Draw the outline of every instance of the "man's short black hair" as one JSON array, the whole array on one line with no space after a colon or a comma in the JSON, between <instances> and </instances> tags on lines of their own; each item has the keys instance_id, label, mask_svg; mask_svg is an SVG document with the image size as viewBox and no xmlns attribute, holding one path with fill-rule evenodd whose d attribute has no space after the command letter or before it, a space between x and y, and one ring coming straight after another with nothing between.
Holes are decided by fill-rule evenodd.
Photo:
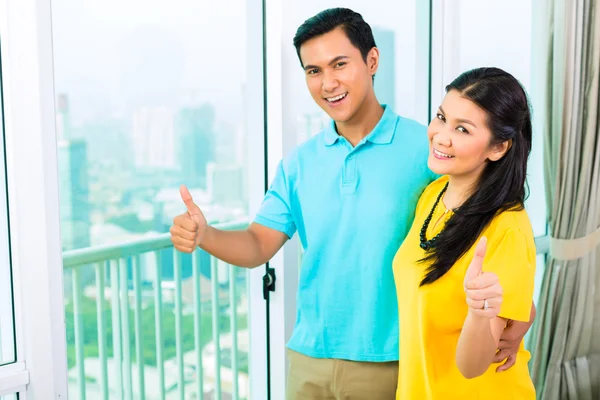
<instances>
[{"instance_id":1,"label":"man's short black hair","mask_svg":"<svg viewBox=\"0 0 600 400\"><path fill-rule=\"evenodd\" d=\"M323 11L305 21L297 30L296 34L293 41L301 64L304 65L300 56L300 47L309 40L332 31L338 27L342 28L350 41L360 52L366 63L367 56L370 50L376 46L371 27L364 20L360 14L347 8L331 8Z\"/></svg>"}]
</instances>

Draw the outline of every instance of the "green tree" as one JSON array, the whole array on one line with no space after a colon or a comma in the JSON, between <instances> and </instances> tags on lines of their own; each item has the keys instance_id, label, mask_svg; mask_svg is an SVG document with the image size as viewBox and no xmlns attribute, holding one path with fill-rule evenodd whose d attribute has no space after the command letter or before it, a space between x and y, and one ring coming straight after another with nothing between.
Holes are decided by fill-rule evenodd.
<instances>
[{"instance_id":1,"label":"green tree","mask_svg":"<svg viewBox=\"0 0 600 400\"><path fill-rule=\"evenodd\" d=\"M82 322L84 357L98 357L99 353L98 344L98 317L96 301L87 297L83 297L80 305ZM142 310L141 317L141 331L144 365L157 366L155 310L153 305ZM162 309L163 331L163 356L165 360L176 356L176 335L174 310L163 305ZM67 357L69 369L76 365L74 317L74 311L73 302L65 306L67 345ZM105 301L102 308L105 323L104 336L106 345L105 354L112 358L114 353L113 340L112 309L110 301ZM183 315L182 320L182 338L183 352L194 350L194 315ZM201 316L201 342L203 346L212 340L212 314L204 311ZM129 342L133 363L137 360L135 340L135 317L133 308L129 308ZM240 371L248 373L248 355L244 352L238 352L238 365ZM219 315L219 327L221 334L230 332L229 316ZM221 351L221 360L224 366L231 366L232 355L230 351ZM247 318L238 315L238 330L247 329Z\"/></svg>"}]
</instances>

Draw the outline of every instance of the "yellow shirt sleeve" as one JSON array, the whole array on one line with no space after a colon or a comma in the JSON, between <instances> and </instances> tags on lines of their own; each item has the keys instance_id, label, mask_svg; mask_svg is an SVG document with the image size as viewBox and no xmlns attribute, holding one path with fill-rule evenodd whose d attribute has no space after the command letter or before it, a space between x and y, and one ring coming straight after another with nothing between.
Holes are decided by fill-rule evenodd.
<instances>
[{"instance_id":1,"label":"yellow shirt sleeve","mask_svg":"<svg viewBox=\"0 0 600 400\"><path fill-rule=\"evenodd\" d=\"M507 319L528 322L532 305L533 297L536 259L533 238L526 235L519 229L510 228L495 242L489 243L484 260L483 270L487 272L493 272L497 274L503 290L503 300L499 316Z\"/></svg>"}]
</instances>

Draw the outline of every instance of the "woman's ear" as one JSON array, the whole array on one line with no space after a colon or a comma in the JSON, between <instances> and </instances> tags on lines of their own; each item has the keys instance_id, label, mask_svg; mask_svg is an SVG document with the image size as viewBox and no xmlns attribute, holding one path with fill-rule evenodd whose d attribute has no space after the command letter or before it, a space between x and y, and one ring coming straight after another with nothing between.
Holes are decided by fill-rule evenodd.
<instances>
[{"instance_id":1,"label":"woman's ear","mask_svg":"<svg viewBox=\"0 0 600 400\"><path fill-rule=\"evenodd\" d=\"M494 162L499 160L509 151L512 146L512 139L508 140L498 144L494 145L492 150L488 158L490 161L494 161Z\"/></svg>"}]
</instances>

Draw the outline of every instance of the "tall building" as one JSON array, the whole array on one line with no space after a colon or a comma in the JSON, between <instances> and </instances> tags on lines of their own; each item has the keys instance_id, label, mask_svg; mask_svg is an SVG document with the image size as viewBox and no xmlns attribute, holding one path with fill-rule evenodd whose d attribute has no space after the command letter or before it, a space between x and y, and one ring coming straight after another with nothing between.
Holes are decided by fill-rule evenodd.
<instances>
[{"instance_id":1,"label":"tall building","mask_svg":"<svg viewBox=\"0 0 600 400\"><path fill-rule=\"evenodd\" d=\"M82 140L60 140L58 144L59 190L60 204L60 215L62 246L64 251L86 247L90 246L90 209L88 176L87 149L86 142Z\"/></svg>"},{"instance_id":2,"label":"tall building","mask_svg":"<svg viewBox=\"0 0 600 400\"><path fill-rule=\"evenodd\" d=\"M73 127L73 137L86 139L88 162L90 166L102 166L103 168L107 165L118 167L122 172L131 171L135 166L134 148L132 144L133 138L130 132L130 121L122 119L101 118L103 119L89 120L79 126ZM110 170L104 170L108 174L112 174Z\"/></svg>"},{"instance_id":3,"label":"tall building","mask_svg":"<svg viewBox=\"0 0 600 400\"><path fill-rule=\"evenodd\" d=\"M244 182L244 171L241 165L237 164L231 164L209 163L207 166L207 190L213 204L217 204L221 206L242 207L246 204L246 196Z\"/></svg>"},{"instance_id":4,"label":"tall building","mask_svg":"<svg viewBox=\"0 0 600 400\"><path fill-rule=\"evenodd\" d=\"M375 77L374 87L378 99L381 104L387 104L393 111L395 108L395 76L396 72L395 63L395 33L390 30L374 27L373 32L376 44L380 52L380 57L378 70Z\"/></svg>"},{"instance_id":5,"label":"tall building","mask_svg":"<svg viewBox=\"0 0 600 400\"><path fill-rule=\"evenodd\" d=\"M136 168L156 168L173 169L178 167L176 160L176 142L174 120L174 116L172 111L166 107L144 107L135 111L133 117L132 131L134 158Z\"/></svg>"},{"instance_id":6,"label":"tall building","mask_svg":"<svg viewBox=\"0 0 600 400\"><path fill-rule=\"evenodd\" d=\"M187 107L183 108L179 111L175 120L175 128L179 144L178 151L183 178L184 183L191 187L197 187L206 188L207 164L215 159L215 140L216 136L215 127L215 111L212 105L208 103L198 107Z\"/></svg>"}]
</instances>

